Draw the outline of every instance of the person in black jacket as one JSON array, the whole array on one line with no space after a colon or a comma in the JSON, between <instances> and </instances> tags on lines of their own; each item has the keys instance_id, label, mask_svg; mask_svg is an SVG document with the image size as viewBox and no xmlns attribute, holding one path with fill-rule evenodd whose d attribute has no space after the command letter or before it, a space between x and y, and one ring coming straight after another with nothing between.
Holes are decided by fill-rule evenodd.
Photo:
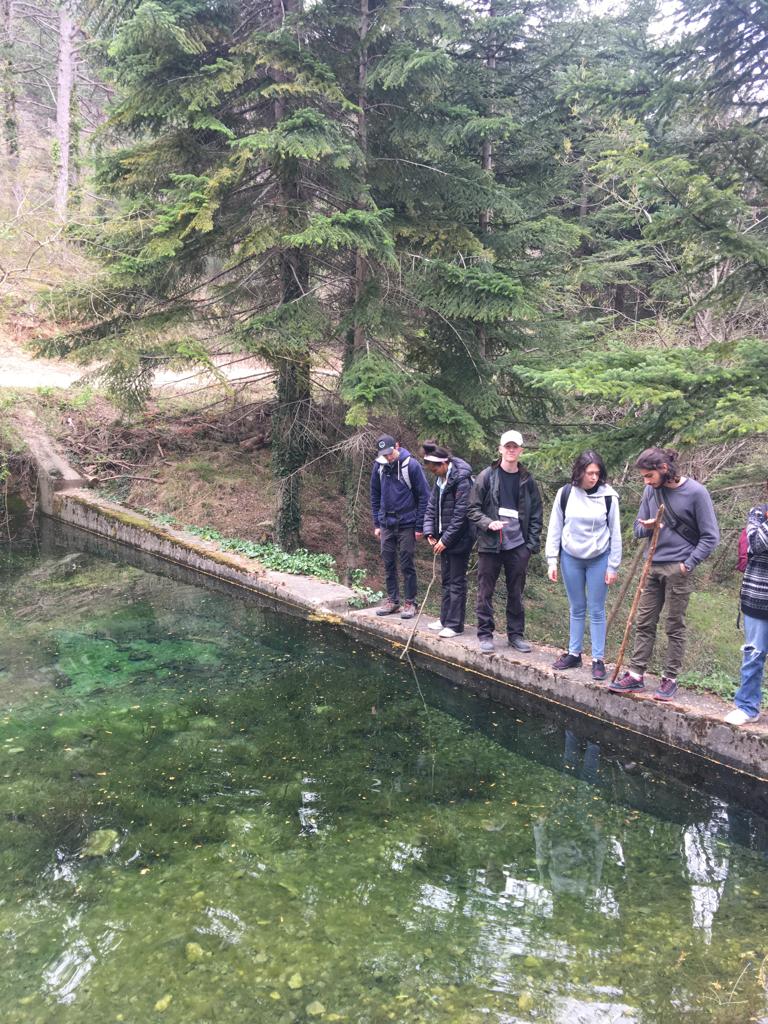
<instances>
[{"instance_id":1,"label":"person in black jacket","mask_svg":"<svg viewBox=\"0 0 768 1024\"><path fill-rule=\"evenodd\" d=\"M433 441L426 441L422 444L425 466L435 475L435 482L429 496L424 521L424 534L436 555L440 555L442 594L440 619L428 625L443 638L453 637L464 632L467 593L467 569L475 532L466 516L472 483L472 470L470 465Z\"/></svg>"},{"instance_id":2,"label":"person in black jacket","mask_svg":"<svg viewBox=\"0 0 768 1024\"><path fill-rule=\"evenodd\" d=\"M522 598L530 555L539 550L543 516L541 495L533 477L519 461L523 448L523 437L518 431L510 430L501 435L499 446L500 458L480 473L471 491L468 512L469 519L476 525L478 532L477 632L480 650L489 654L494 652L493 595L500 571L504 567L507 589L506 624L509 645L521 652L531 652L531 645L524 639L525 619Z\"/></svg>"}]
</instances>

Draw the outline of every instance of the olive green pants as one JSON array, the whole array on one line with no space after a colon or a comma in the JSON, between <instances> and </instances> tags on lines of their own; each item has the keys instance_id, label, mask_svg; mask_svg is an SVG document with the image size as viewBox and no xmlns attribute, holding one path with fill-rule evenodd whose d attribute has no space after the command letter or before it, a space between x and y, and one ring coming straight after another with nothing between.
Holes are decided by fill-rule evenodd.
<instances>
[{"instance_id":1,"label":"olive green pants","mask_svg":"<svg viewBox=\"0 0 768 1024\"><path fill-rule=\"evenodd\" d=\"M643 674L653 654L658 622L663 608L666 607L665 627L668 641L663 673L665 677L676 678L682 666L685 652L686 632L685 614L693 588L693 574L680 572L680 562L653 563L638 605L630 670L639 675Z\"/></svg>"}]
</instances>

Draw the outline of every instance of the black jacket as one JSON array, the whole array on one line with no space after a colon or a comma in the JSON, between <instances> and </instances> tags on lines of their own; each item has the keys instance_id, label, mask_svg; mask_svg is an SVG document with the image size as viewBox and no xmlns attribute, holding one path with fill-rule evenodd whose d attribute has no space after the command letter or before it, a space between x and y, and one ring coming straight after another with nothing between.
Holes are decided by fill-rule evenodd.
<instances>
[{"instance_id":1,"label":"black jacket","mask_svg":"<svg viewBox=\"0 0 768 1024\"><path fill-rule=\"evenodd\" d=\"M424 535L434 537L442 542L447 550L454 554L464 553L472 547L476 531L466 516L472 483L472 469L468 463L455 456L451 460L451 469L444 488L439 488L436 481L429 495L424 521Z\"/></svg>"},{"instance_id":2,"label":"black jacket","mask_svg":"<svg viewBox=\"0 0 768 1024\"><path fill-rule=\"evenodd\" d=\"M500 491L499 473L504 472L499 469L500 460L496 460L479 474L471 491L468 510L468 518L476 524L478 532L478 553L499 553L501 549L502 533L488 530L489 523L499 519ZM543 520L542 499L537 485L533 477L523 465L519 463L519 521L525 544L534 553L539 551Z\"/></svg>"}]
</instances>

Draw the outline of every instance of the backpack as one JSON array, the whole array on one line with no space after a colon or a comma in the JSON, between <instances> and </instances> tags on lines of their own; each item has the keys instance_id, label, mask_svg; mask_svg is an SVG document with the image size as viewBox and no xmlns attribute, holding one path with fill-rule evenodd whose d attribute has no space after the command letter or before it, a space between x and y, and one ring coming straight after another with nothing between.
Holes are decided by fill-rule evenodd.
<instances>
[{"instance_id":1,"label":"backpack","mask_svg":"<svg viewBox=\"0 0 768 1024\"><path fill-rule=\"evenodd\" d=\"M742 573L746 571L749 555L747 530L745 527L741 532L738 539L738 549L737 570Z\"/></svg>"},{"instance_id":2,"label":"backpack","mask_svg":"<svg viewBox=\"0 0 768 1024\"><path fill-rule=\"evenodd\" d=\"M401 478L411 492L413 490L410 478L408 466L411 458L409 455L405 460L403 460L400 466L401 472ZM379 466L379 474L380 484L383 483L383 477L384 467L381 463Z\"/></svg>"},{"instance_id":3,"label":"backpack","mask_svg":"<svg viewBox=\"0 0 768 1024\"><path fill-rule=\"evenodd\" d=\"M565 512L567 504L573 485L569 483L565 485L562 489L560 497L560 506L563 517L565 520ZM606 526L609 526L609 518L612 501L612 495L604 495L606 522Z\"/></svg>"}]
</instances>

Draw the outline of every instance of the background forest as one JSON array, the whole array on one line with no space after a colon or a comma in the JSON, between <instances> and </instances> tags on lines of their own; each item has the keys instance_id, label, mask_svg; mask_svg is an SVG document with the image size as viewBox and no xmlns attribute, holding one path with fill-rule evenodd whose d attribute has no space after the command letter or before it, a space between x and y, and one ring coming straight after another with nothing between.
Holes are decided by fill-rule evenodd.
<instances>
[{"instance_id":1,"label":"background forest","mask_svg":"<svg viewBox=\"0 0 768 1024\"><path fill-rule=\"evenodd\" d=\"M690 0L677 6L634 0L611 9L558 0L315 0L0 0L3 175L0 271L8 338L30 342L38 355L76 360L92 370L83 388L53 405L72 451L99 481L135 489L120 496L162 511L153 482L170 449L187 456L212 438L235 449L275 510L245 535L293 548L332 549L348 575L365 562L369 535L367 485L373 438L385 429L412 443L433 435L481 468L503 428L521 428L547 499L585 445L600 449L620 486L631 481L631 459L649 443L681 449L688 469L712 489L722 521L725 553L765 477L768 383L766 286L768 282L768 182L764 123L768 109L768 11L763 0ZM207 375L206 384L179 403L159 402L155 385L162 370ZM204 481L237 503L237 490L215 458ZM112 402L108 427L93 395L97 384ZM233 385L228 369L243 362L253 371Z\"/></svg>"}]
</instances>

